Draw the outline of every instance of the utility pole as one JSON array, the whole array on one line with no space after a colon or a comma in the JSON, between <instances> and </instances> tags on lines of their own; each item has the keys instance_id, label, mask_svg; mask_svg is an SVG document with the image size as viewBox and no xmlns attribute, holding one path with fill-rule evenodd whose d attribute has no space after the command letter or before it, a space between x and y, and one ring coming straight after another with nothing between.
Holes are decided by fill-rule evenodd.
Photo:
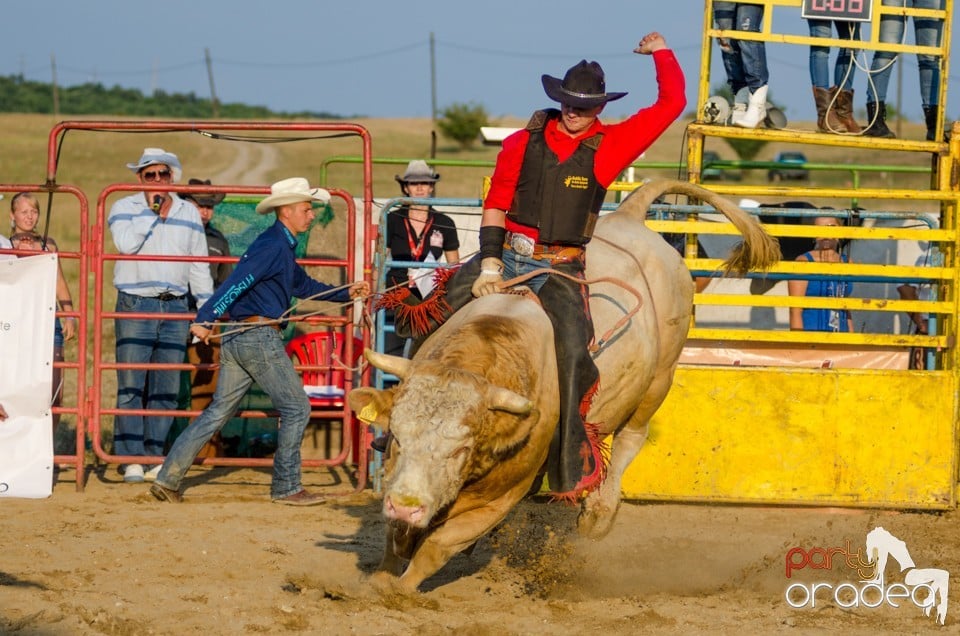
<instances>
[{"instance_id":1,"label":"utility pole","mask_svg":"<svg viewBox=\"0 0 960 636\"><path fill-rule=\"evenodd\" d=\"M52 86L53 110L54 118L59 120L59 111L60 113L58 87L55 54L51 53Z\"/></svg>"},{"instance_id":2,"label":"utility pole","mask_svg":"<svg viewBox=\"0 0 960 636\"><path fill-rule=\"evenodd\" d=\"M204 50L210 88L212 109L213 118L219 118L219 105L215 89L214 78L212 68L212 63L209 48L205 48Z\"/></svg>"},{"instance_id":3,"label":"utility pole","mask_svg":"<svg viewBox=\"0 0 960 636\"><path fill-rule=\"evenodd\" d=\"M430 32L430 61L431 83L431 112L432 122L435 124L437 120L437 102L435 48L435 42L434 33Z\"/></svg>"},{"instance_id":4,"label":"utility pole","mask_svg":"<svg viewBox=\"0 0 960 636\"><path fill-rule=\"evenodd\" d=\"M431 147L430 156L432 160L436 158L437 135L436 133L437 113L436 69L435 56L435 42L434 33L430 31L430 61L431 83L431 118L432 122L431 137Z\"/></svg>"},{"instance_id":5,"label":"utility pole","mask_svg":"<svg viewBox=\"0 0 960 636\"><path fill-rule=\"evenodd\" d=\"M902 123L903 119L902 100L902 75L903 63L901 59L898 59L903 55L898 53L897 66L897 108L896 131L897 138L902 139Z\"/></svg>"}]
</instances>

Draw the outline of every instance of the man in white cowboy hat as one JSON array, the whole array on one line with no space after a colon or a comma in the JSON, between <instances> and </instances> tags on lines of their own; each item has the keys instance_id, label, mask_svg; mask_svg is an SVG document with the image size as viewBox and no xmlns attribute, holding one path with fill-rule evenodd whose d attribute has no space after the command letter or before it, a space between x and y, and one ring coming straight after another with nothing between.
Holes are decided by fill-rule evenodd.
<instances>
[{"instance_id":1,"label":"man in white cowboy hat","mask_svg":"<svg viewBox=\"0 0 960 636\"><path fill-rule=\"evenodd\" d=\"M207 256L207 249L202 222L196 206L178 196L171 186L182 177L181 165L176 155L159 148L146 148L137 162L126 165L148 189L117 200L110 209L108 221L115 246L121 255ZM114 269L114 284L118 291L116 311L126 313L187 314L189 292L201 306L213 293L209 267L204 262L135 260L117 260ZM137 364L183 364L189 326L187 320L122 318L115 321L117 362ZM138 368L117 370L117 409L175 410L181 371ZM119 414L115 417L113 455L162 457L166 439L173 420L172 416ZM159 463L145 473L143 465L136 462L121 466L125 482L141 482L154 479L159 471Z\"/></svg>"},{"instance_id":2,"label":"man in white cowboy hat","mask_svg":"<svg viewBox=\"0 0 960 636\"><path fill-rule=\"evenodd\" d=\"M505 139L494 170L491 187L484 202L479 239L479 256L464 264L447 286L445 299L453 309L461 306L472 296L481 296L500 291L504 280L532 271L550 268L582 280L585 266L585 246L589 241L609 184L661 135L682 112L686 104L683 72L661 34L654 32L643 37L633 52L654 57L659 88L656 102L619 123L606 126L597 119L607 102L622 98L627 93L606 91L604 73L599 63L583 60L568 70L562 79L543 74L542 83L547 96L559 103L561 108L536 111L526 127ZM561 419L551 449L547 472L550 488L559 497L574 499L599 486L603 473L598 447L587 437L580 407L587 404L597 387L598 372L587 348L594 335L588 308L587 287L559 276L538 276L526 282L538 295L554 327L561 387L560 404ZM584 471L584 457L589 457L590 467Z\"/></svg>"},{"instance_id":3,"label":"man in white cowboy hat","mask_svg":"<svg viewBox=\"0 0 960 636\"><path fill-rule=\"evenodd\" d=\"M311 408L300 379L285 352L281 332L291 297L323 299L338 302L348 302L369 293L369 284L364 281L354 283L347 289L337 289L309 277L295 259L297 235L307 231L315 217L313 202L327 204L331 195L323 188L311 188L305 178L284 179L272 185L271 194L260 202L255 210L261 214L276 212L276 222L252 243L228 279L200 309L190 331L199 340L208 341L215 323L229 311L230 323L248 323L249 328L235 331L222 338L220 378L211 403L195 421L176 439L150 492L160 501L181 502L181 482L200 450L232 417L247 390L256 382L267 394L280 415L278 446L274 456L271 497L274 502L302 506L323 503L323 497L308 492L302 487L300 447Z\"/></svg>"}]
</instances>

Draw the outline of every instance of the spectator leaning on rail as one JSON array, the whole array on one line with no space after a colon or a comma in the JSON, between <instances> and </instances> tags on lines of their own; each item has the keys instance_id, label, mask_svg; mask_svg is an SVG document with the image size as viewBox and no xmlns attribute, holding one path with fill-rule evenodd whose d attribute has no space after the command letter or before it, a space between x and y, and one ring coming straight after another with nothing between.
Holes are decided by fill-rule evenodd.
<instances>
[{"instance_id":1,"label":"spectator leaning on rail","mask_svg":"<svg viewBox=\"0 0 960 636\"><path fill-rule=\"evenodd\" d=\"M790 330L833 332L854 332L853 319L849 311L844 309L790 307ZM838 277L823 277L815 280L795 279L788 281L788 295L793 296L840 298L849 297L854 285ZM816 238L814 242L814 249L798 256L795 260L803 262L838 263L848 263L849 259L840 250L840 240L836 238ZM813 224L819 227L840 227L839 219L832 217L816 217Z\"/></svg>"},{"instance_id":2,"label":"spectator leaning on rail","mask_svg":"<svg viewBox=\"0 0 960 636\"><path fill-rule=\"evenodd\" d=\"M453 309L464 305L472 295L481 296L499 291L503 280L529 272L553 269L582 281L585 267L585 246L590 240L608 186L680 116L686 104L683 72L661 34L654 32L644 36L633 52L653 56L659 89L656 102L614 125L603 124L598 118L607 102L622 98L627 93L606 91L604 73L599 63L583 60L569 69L562 79L543 74L542 83L548 97L560 103L561 108L536 111L526 127L505 139L494 170L481 221L479 257L471 259L450 279L444 299ZM599 486L604 471L582 417L597 386L598 372L587 347L595 335L589 312L587 287L565 277L543 275L525 282L537 293L554 327L560 380L560 422L551 448L548 475L551 490L562 498L575 498ZM424 300L424 313L430 313L432 297Z\"/></svg>"},{"instance_id":3,"label":"spectator leaning on rail","mask_svg":"<svg viewBox=\"0 0 960 636\"><path fill-rule=\"evenodd\" d=\"M12 227L10 242L16 249L43 252L56 252L58 248L56 241L48 235L41 235L37 230L40 214L40 202L34 194L29 192L19 192L11 198L11 219ZM71 316L63 320L55 318L53 360L58 363L64 361L64 344L76 336L76 318ZM58 260L58 266L56 294L57 303L61 311L73 311L72 295L63 272L62 264ZM51 404L55 407L62 406L63 370L54 366L52 374L53 379ZM61 416L55 412L52 416L52 426L55 437Z\"/></svg>"},{"instance_id":4,"label":"spectator leaning on rail","mask_svg":"<svg viewBox=\"0 0 960 636\"><path fill-rule=\"evenodd\" d=\"M191 333L202 341L209 341L216 320L229 313L231 322L248 324L224 337L222 342L220 378L211 403L195 421L184 430L174 443L150 492L160 501L179 502L181 482L200 450L232 417L248 389L256 382L267 394L280 415L278 447L274 456L271 498L278 503L303 506L323 503L323 498L302 488L300 446L311 408L300 379L285 351L281 330L292 297L323 299L342 302L368 294L370 285L362 280L341 291L311 278L295 260L296 235L308 230L315 216L312 202L328 203L330 195L326 190L310 187L305 178L289 178L273 184L270 195L257 205L257 213L265 214L275 210L277 221L252 243L231 275L198 312L196 322L190 328Z\"/></svg>"},{"instance_id":5,"label":"spectator leaning on rail","mask_svg":"<svg viewBox=\"0 0 960 636\"><path fill-rule=\"evenodd\" d=\"M121 254L205 257L208 252L201 219L196 207L169 189L162 191L139 192L116 201L110 209L108 222L116 248ZM202 305L213 293L209 267L204 262L137 260L118 260L114 270L114 284L118 291L116 311L122 313L188 314L188 292ZM189 328L187 319L119 318L115 320L116 362L126 364L183 364ZM117 370L117 409L176 410L181 371L136 368ZM127 415L115 416L114 455L162 457L166 439L173 420L171 415ZM177 156L160 148L146 148L138 161L127 165L138 177L141 184L170 186L180 180L182 172ZM124 482L137 482L154 479L159 471L159 464L145 473L142 465L134 463L122 467Z\"/></svg>"}]
</instances>

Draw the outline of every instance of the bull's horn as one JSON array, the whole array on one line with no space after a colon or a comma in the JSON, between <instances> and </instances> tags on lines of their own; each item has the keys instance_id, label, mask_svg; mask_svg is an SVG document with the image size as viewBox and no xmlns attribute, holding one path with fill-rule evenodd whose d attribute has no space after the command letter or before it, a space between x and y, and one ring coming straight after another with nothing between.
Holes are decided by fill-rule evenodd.
<instances>
[{"instance_id":1,"label":"bull's horn","mask_svg":"<svg viewBox=\"0 0 960 636\"><path fill-rule=\"evenodd\" d=\"M393 374L402 380L407 376L411 362L411 360L399 356L395 356L377 352L368 348L364 350L364 355L369 362L377 368L387 373Z\"/></svg>"},{"instance_id":2,"label":"bull's horn","mask_svg":"<svg viewBox=\"0 0 960 636\"><path fill-rule=\"evenodd\" d=\"M526 415L531 411L534 405L530 400L519 394L505 388L499 387L490 387L488 393L488 397L491 409L501 410L518 415Z\"/></svg>"}]
</instances>

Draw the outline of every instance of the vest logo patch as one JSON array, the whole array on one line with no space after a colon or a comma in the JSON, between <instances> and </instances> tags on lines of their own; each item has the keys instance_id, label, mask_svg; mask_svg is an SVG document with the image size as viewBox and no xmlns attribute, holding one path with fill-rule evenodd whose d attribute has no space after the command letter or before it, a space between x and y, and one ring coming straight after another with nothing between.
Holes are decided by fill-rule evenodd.
<instances>
[{"instance_id":1,"label":"vest logo patch","mask_svg":"<svg viewBox=\"0 0 960 636\"><path fill-rule=\"evenodd\" d=\"M568 188L582 190L586 190L589 186L589 180L587 177L576 175L569 175L564 180L564 186Z\"/></svg>"}]
</instances>

